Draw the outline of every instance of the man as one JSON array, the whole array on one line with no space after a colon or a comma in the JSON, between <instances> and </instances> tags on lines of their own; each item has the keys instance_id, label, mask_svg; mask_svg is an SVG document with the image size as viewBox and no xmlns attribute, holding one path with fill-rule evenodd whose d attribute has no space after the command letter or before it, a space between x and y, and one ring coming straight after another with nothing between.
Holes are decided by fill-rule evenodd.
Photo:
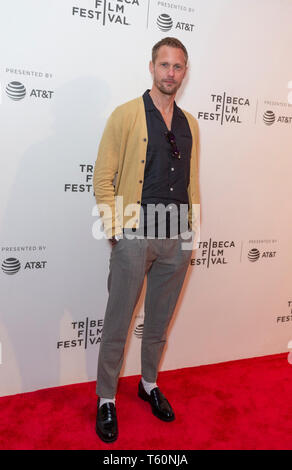
<instances>
[{"instance_id":1,"label":"man","mask_svg":"<svg viewBox=\"0 0 292 470\"><path fill-rule=\"evenodd\" d=\"M172 407L157 385L158 366L166 341L166 332L181 290L191 255L191 249L183 249L184 239L194 231L194 207L199 205L197 147L197 124L193 116L177 107L174 98L186 74L188 55L184 45L176 38L164 38L153 47L150 69L153 79L152 88L139 97L116 108L108 120L100 145L94 171L93 182L96 199L103 222L106 235L112 242L108 283L109 296L105 315L98 362L97 385L98 405L96 427L97 434L104 442L112 442L118 438L118 428L115 401L118 380L123 360L124 348L133 312L141 292L145 275L147 272L147 290L145 300L145 316L141 352L142 377L138 387L138 396L149 403L154 415L163 421L173 421L175 417Z\"/></svg>"}]
</instances>

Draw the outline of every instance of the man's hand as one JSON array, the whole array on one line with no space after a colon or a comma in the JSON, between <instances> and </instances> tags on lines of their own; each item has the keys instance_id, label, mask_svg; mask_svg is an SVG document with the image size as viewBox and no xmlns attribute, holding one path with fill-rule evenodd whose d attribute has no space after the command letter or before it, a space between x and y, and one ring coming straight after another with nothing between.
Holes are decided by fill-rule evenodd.
<instances>
[{"instance_id":1,"label":"man's hand","mask_svg":"<svg viewBox=\"0 0 292 470\"><path fill-rule=\"evenodd\" d=\"M112 246L115 246L118 242L123 236L121 233L120 235L116 235L114 236L110 239Z\"/></svg>"}]
</instances>

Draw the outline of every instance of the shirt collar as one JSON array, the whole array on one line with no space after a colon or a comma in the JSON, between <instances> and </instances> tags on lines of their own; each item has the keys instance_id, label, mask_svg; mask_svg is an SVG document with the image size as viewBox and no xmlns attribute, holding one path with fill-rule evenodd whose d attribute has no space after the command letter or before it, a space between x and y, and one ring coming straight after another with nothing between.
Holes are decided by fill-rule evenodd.
<instances>
[{"instance_id":1,"label":"shirt collar","mask_svg":"<svg viewBox=\"0 0 292 470\"><path fill-rule=\"evenodd\" d=\"M150 95L149 96L150 89L147 89L143 95L143 98L145 106L145 110L148 111L153 111L157 110L156 106L154 104L152 99ZM174 114L176 114L181 117L184 117L184 114L178 106L177 107L175 100L174 103Z\"/></svg>"},{"instance_id":2,"label":"shirt collar","mask_svg":"<svg viewBox=\"0 0 292 470\"><path fill-rule=\"evenodd\" d=\"M156 108L150 95L149 96L150 89L147 89L143 95L143 98L145 106L145 110L148 111L154 111L158 108Z\"/></svg>"}]
</instances>

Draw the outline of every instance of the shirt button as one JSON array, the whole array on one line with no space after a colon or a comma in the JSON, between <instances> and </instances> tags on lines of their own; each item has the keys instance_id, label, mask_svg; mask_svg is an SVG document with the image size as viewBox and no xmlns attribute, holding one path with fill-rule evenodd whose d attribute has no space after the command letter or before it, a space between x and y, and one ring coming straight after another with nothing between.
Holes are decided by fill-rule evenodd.
<instances>
[{"instance_id":1,"label":"shirt button","mask_svg":"<svg viewBox=\"0 0 292 470\"><path fill-rule=\"evenodd\" d=\"M173 187L170 187L170 191L173 191Z\"/></svg>"},{"instance_id":2,"label":"shirt button","mask_svg":"<svg viewBox=\"0 0 292 470\"><path fill-rule=\"evenodd\" d=\"M171 167L171 171L174 171L174 167Z\"/></svg>"},{"instance_id":3,"label":"shirt button","mask_svg":"<svg viewBox=\"0 0 292 470\"><path fill-rule=\"evenodd\" d=\"M169 208L171 210L173 206L170 205Z\"/></svg>"}]
</instances>

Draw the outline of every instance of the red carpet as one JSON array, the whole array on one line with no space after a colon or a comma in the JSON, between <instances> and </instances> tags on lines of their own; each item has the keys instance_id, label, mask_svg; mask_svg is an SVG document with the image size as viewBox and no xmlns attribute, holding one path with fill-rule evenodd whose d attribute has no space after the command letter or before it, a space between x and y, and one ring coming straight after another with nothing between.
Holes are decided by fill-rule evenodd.
<instances>
[{"instance_id":1,"label":"red carpet","mask_svg":"<svg viewBox=\"0 0 292 470\"><path fill-rule=\"evenodd\" d=\"M166 450L253 449L292 449L292 368L287 359L288 354L277 355L159 373L158 384L171 403L176 413L176 421L169 423L164 423L152 415L149 404L137 397L137 385L140 377L120 378L117 400L117 410L119 422L119 438L114 444L103 444L95 434L96 399L95 392L95 382L66 386L0 398L0 449L41 449L81 449L133 450L146 449Z\"/></svg>"}]
</instances>

